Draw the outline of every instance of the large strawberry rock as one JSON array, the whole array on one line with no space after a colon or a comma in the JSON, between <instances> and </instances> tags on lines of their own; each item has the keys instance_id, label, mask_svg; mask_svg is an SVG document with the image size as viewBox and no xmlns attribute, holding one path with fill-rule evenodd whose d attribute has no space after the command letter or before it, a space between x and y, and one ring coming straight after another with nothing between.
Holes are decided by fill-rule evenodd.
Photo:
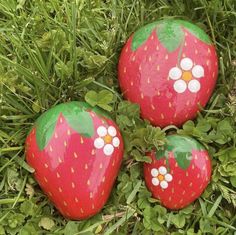
<instances>
[{"instance_id":1,"label":"large strawberry rock","mask_svg":"<svg viewBox=\"0 0 236 235\"><path fill-rule=\"evenodd\" d=\"M173 124L178 126L182 124L187 120L194 118L201 107L206 105L213 91L216 82L218 71L218 62L215 48L211 41L204 31L198 27L188 22L181 20L162 20L147 25L141 28L130 37L122 50L118 67L118 75L120 86L125 98L140 105L142 117L149 120L153 124L162 127Z\"/></svg>"},{"instance_id":2,"label":"large strawberry rock","mask_svg":"<svg viewBox=\"0 0 236 235\"><path fill-rule=\"evenodd\" d=\"M154 151L150 153L151 163L144 163L144 174L146 185L151 192L154 198L160 200L161 204L166 207L174 210L183 208L187 206L199 197L207 186L210 180L211 174L211 162L207 151L200 143L189 137L176 135L172 135L167 137L168 142L164 149L160 151Z\"/></svg>"},{"instance_id":3,"label":"large strawberry rock","mask_svg":"<svg viewBox=\"0 0 236 235\"><path fill-rule=\"evenodd\" d=\"M29 165L35 169L34 175L41 188L54 204L64 217L71 219L84 219L92 216L100 211L106 202L112 189L120 167L123 155L123 143L121 135L115 123L108 117L103 114L99 109L95 109L82 102L70 102L55 106L40 116L26 139L26 158Z\"/></svg>"}]
</instances>

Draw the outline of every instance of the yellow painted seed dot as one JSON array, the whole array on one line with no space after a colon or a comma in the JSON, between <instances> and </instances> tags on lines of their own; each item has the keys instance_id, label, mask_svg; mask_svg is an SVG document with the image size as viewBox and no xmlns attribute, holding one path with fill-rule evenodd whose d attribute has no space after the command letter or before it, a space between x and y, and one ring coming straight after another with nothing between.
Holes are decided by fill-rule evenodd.
<instances>
[{"instance_id":1,"label":"yellow painted seed dot","mask_svg":"<svg viewBox=\"0 0 236 235\"><path fill-rule=\"evenodd\" d=\"M209 48L208 49L208 54L212 53L211 52Z\"/></svg>"},{"instance_id":2,"label":"yellow painted seed dot","mask_svg":"<svg viewBox=\"0 0 236 235\"><path fill-rule=\"evenodd\" d=\"M55 132L54 136L56 137L54 138L58 138L58 136L56 132Z\"/></svg>"},{"instance_id":3,"label":"yellow painted seed dot","mask_svg":"<svg viewBox=\"0 0 236 235\"><path fill-rule=\"evenodd\" d=\"M160 70L160 66L158 64L156 68L158 72Z\"/></svg>"},{"instance_id":4,"label":"yellow painted seed dot","mask_svg":"<svg viewBox=\"0 0 236 235\"><path fill-rule=\"evenodd\" d=\"M208 67L210 63L210 62L208 59L206 63L207 65Z\"/></svg>"},{"instance_id":5,"label":"yellow painted seed dot","mask_svg":"<svg viewBox=\"0 0 236 235\"><path fill-rule=\"evenodd\" d=\"M72 188L75 188L75 183L73 181L71 185L72 185Z\"/></svg>"},{"instance_id":6,"label":"yellow painted seed dot","mask_svg":"<svg viewBox=\"0 0 236 235\"><path fill-rule=\"evenodd\" d=\"M46 164L44 164L45 168L48 168L48 165Z\"/></svg>"},{"instance_id":7,"label":"yellow painted seed dot","mask_svg":"<svg viewBox=\"0 0 236 235\"><path fill-rule=\"evenodd\" d=\"M195 192L193 192L191 196L194 197L195 196Z\"/></svg>"},{"instance_id":8,"label":"yellow painted seed dot","mask_svg":"<svg viewBox=\"0 0 236 235\"><path fill-rule=\"evenodd\" d=\"M146 46L145 45L144 50L147 51L148 47Z\"/></svg>"},{"instance_id":9,"label":"yellow painted seed dot","mask_svg":"<svg viewBox=\"0 0 236 235\"><path fill-rule=\"evenodd\" d=\"M81 208L80 210L82 214L84 213L83 209Z\"/></svg>"},{"instance_id":10,"label":"yellow painted seed dot","mask_svg":"<svg viewBox=\"0 0 236 235\"><path fill-rule=\"evenodd\" d=\"M93 194L94 193L90 192L90 198L93 198Z\"/></svg>"},{"instance_id":11,"label":"yellow painted seed dot","mask_svg":"<svg viewBox=\"0 0 236 235\"><path fill-rule=\"evenodd\" d=\"M174 194L174 188L172 188L172 194Z\"/></svg>"},{"instance_id":12,"label":"yellow painted seed dot","mask_svg":"<svg viewBox=\"0 0 236 235\"><path fill-rule=\"evenodd\" d=\"M159 46L157 44L156 49L157 50L159 50Z\"/></svg>"},{"instance_id":13,"label":"yellow painted seed dot","mask_svg":"<svg viewBox=\"0 0 236 235\"><path fill-rule=\"evenodd\" d=\"M48 181L46 177L44 177L44 180L47 184Z\"/></svg>"},{"instance_id":14,"label":"yellow painted seed dot","mask_svg":"<svg viewBox=\"0 0 236 235\"><path fill-rule=\"evenodd\" d=\"M152 59L150 55L149 60L150 63Z\"/></svg>"},{"instance_id":15,"label":"yellow painted seed dot","mask_svg":"<svg viewBox=\"0 0 236 235\"><path fill-rule=\"evenodd\" d=\"M178 184L181 185L182 183L181 179L180 181L179 179Z\"/></svg>"},{"instance_id":16,"label":"yellow painted seed dot","mask_svg":"<svg viewBox=\"0 0 236 235\"><path fill-rule=\"evenodd\" d=\"M59 156L58 161L59 159L59 163L62 163L62 160Z\"/></svg>"},{"instance_id":17,"label":"yellow painted seed dot","mask_svg":"<svg viewBox=\"0 0 236 235\"><path fill-rule=\"evenodd\" d=\"M75 202L78 203L79 201L77 197L75 197Z\"/></svg>"},{"instance_id":18,"label":"yellow painted seed dot","mask_svg":"<svg viewBox=\"0 0 236 235\"><path fill-rule=\"evenodd\" d=\"M153 105L151 105L151 107L154 111L155 110L155 106Z\"/></svg>"},{"instance_id":19,"label":"yellow painted seed dot","mask_svg":"<svg viewBox=\"0 0 236 235\"><path fill-rule=\"evenodd\" d=\"M92 205L92 209L96 208L95 207L93 203Z\"/></svg>"},{"instance_id":20,"label":"yellow painted seed dot","mask_svg":"<svg viewBox=\"0 0 236 235\"><path fill-rule=\"evenodd\" d=\"M81 135L80 141L82 145L84 142L83 138L82 137Z\"/></svg>"},{"instance_id":21,"label":"yellow painted seed dot","mask_svg":"<svg viewBox=\"0 0 236 235\"><path fill-rule=\"evenodd\" d=\"M182 56L185 57L186 57L186 54L184 52Z\"/></svg>"},{"instance_id":22,"label":"yellow painted seed dot","mask_svg":"<svg viewBox=\"0 0 236 235\"><path fill-rule=\"evenodd\" d=\"M103 182L105 182L105 176L103 176L102 181Z\"/></svg>"},{"instance_id":23,"label":"yellow painted seed dot","mask_svg":"<svg viewBox=\"0 0 236 235\"><path fill-rule=\"evenodd\" d=\"M64 200L63 202L64 206L67 206L67 204Z\"/></svg>"},{"instance_id":24,"label":"yellow painted seed dot","mask_svg":"<svg viewBox=\"0 0 236 235\"><path fill-rule=\"evenodd\" d=\"M60 175L57 171L56 176L57 174L57 178L60 178Z\"/></svg>"},{"instance_id":25,"label":"yellow painted seed dot","mask_svg":"<svg viewBox=\"0 0 236 235\"><path fill-rule=\"evenodd\" d=\"M157 95L160 96L160 91L157 91Z\"/></svg>"},{"instance_id":26,"label":"yellow painted seed dot","mask_svg":"<svg viewBox=\"0 0 236 235\"><path fill-rule=\"evenodd\" d=\"M125 74L127 70L125 66L123 72L124 70L124 72Z\"/></svg>"},{"instance_id":27,"label":"yellow painted seed dot","mask_svg":"<svg viewBox=\"0 0 236 235\"><path fill-rule=\"evenodd\" d=\"M73 153L73 154L75 158L78 158L78 156L76 152Z\"/></svg>"},{"instance_id":28,"label":"yellow painted seed dot","mask_svg":"<svg viewBox=\"0 0 236 235\"><path fill-rule=\"evenodd\" d=\"M126 47L125 52L128 52L128 47Z\"/></svg>"},{"instance_id":29,"label":"yellow painted seed dot","mask_svg":"<svg viewBox=\"0 0 236 235\"><path fill-rule=\"evenodd\" d=\"M185 189L182 193L182 195L185 195L186 192Z\"/></svg>"},{"instance_id":30,"label":"yellow painted seed dot","mask_svg":"<svg viewBox=\"0 0 236 235\"><path fill-rule=\"evenodd\" d=\"M165 59L168 60L168 54L166 54Z\"/></svg>"},{"instance_id":31,"label":"yellow painted seed dot","mask_svg":"<svg viewBox=\"0 0 236 235\"><path fill-rule=\"evenodd\" d=\"M103 168L103 164L101 163L100 162L99 168L102 169Z\"/></svg>"},{"instance_id":32,"label":"yellow painted seed dot","mask_svg":"<svg viewBox=\"0 0 236 235\"><path fill-rule=\"evenodd\" d=\"M71 167L71 173L74 173L75 171L73 167Z\"/></svg>"},{"instance_id":33,"label":"yellow painted seed dot","mask_svg":"<svg viewBox=\"0 0 236 235\"><path fill-rule=\"evenodd\" d=\"M32 158L36 157L35 156L33 152L32 154Z\"/></svg>"},{"instance_id":34,"label":"yellow painted seed dot","mask_svg":"<svg viewBox=\"0 0 236 235\"><path fill-rule=\"evenodd\" d=\"M195 168L195 166L193 164L192 167L193 171Z\"/></svg>"},{"instance_id":35,"label":"yellow painted seed dot","mask_svg":"<svg viewBox=\"0 0 236 235\"><path fill-rule=\"evenodd\" d=\"M132 58L132 61L135 61L136 57L134 55Z\"/></svg>"},{"instance_id":36,"label":"yellow painted seed dot","mask_svg":"<svg viewBox=\"0 0 236 235\"><path fill-rule=\"evenodd\" d=\"M198 50L196 48L195 52L196 56L198 54Z\"/></svg>"},{"instance_id":37,"label":"yellow painted seed dot","mask_svg":"<svg viewBox=\"0 0 236 235\"><path fill-rule=\"evenodd\" d=\"M186 170L186 177L190 176L189 175L189 174Z\"/></svg>"},{"instance_id":38,"label":"yellow painted seed dot","mask_svg":"<svg viewBox=\"0 0 236 235\"><path fill-rule=\"evenodd\" d=\"M162 115L161 113L161 119L164 119L165 118L163 113Z\"/></svg>"},{"instance_id":39,"label":"yellow painted seed dot","mask_svg":"<svg viewBox=\"0 0 236 235\"><path fill-rule=\"evenodd\" d=\"M61 124L63 121L63 119L62 118L59 119L60 121Z\"/></svg>"},{"instance_id":40,"label":"yellow painted seed dot","mask_svg":"<svg viewBox=\"0 0 236 235\"><path fill-rule=\"evenodd\" d=\"M131 81L131 85L132 87L134 83L132 82L134 81Z\"/></svg>"},{"instance_id":41,"label":"yellow painted seed dot","mask_svg":"<svg viewBox=\"0 0 236 235\"><path fill-rule=\"evenodd\" d=\"M54 151L53 150L51 144L49 147L50 152Z\"/></svg>"},{"instance_id":42,"label":"yellow painted seed dot","mask_svg":"<svg viewBox=\"0 0 236 235\"><path fill-rule=\"evenodd\" d=\"M145 98L144 97L143 93L141 93L141 99Z\"/></svg>"},{"instance_id":43,"label":"yellow painted seed dot","mask_svg":"<svg viewBox=\"0 0 236 235\"><path fill-rule=\"evenodd\" d=\"M104 189L102 192L102 195L104 195Z\"/></svg>"},{"instance_id":44,"label":"yellow painted seed dot","mask_svg":"<svg viewBox=\"0 0 236 235\"><path fill-rule=\"evenodd\" d=\"M115 164L115 160L113 160L112 165L113 167Z\"/></svg>"},{"instance_id":45,"label":"yellow painted seed dot","mask_svg":"<svg viewBox=\"0 0 236 235\"><path fill-rule=\"evenodd\" d=\"M187 46L187 42L185 42L184 45Z\"/></svg>"},{"instance_id":46,"label":"yellow painted seed dot","mask_svg":"<svg viewBox=\"0 0 236 235\"><path fill-rule=\"evenodd\" d=\"M87 183L87 185L90 185L90 180L88 180Z\"/></svg>"},{"instance_id":47,"label":"yellow painted seed dot","mask_svg":"<svg viewBox=\"0 0 236 235\"><path fill-rule=\"evenodd\" d=\"M94 155L95 155L95 149L92 149L91 154Z\"/></svg>"},{"instance_id":48,"label":"yellow painted seed dot","mask_svg":"<svg viewBox=\"0 0 236 235\"><path fill-rule=\"evenodd\" d=\"M67 146L67 142L65 140L64 142L64 146L66 147Z\"/></svg>"},{"instance_id":49,"label":"yellow painted seed dot","mask_svg":"<svg viewBox=\"0 0 236 235\"><path fill-rule=\"evenodd\" d=\"M173 107L172 106L172 103L170 101L169 103L169 108Z\"/></svg>"},{"instance_id":50,"label":"yellow painted seed dot","mask_svg":"<svg viewBox=\"0 0 236 235\"><path fill-rule=\"evenodd\" d=\"M62 191L61 187L58 188L59 192L63 192Z\"/></svg>"},{"instance_id":51,"label":"yellow painted seed dot","mask_svg":"<svg viewBox=\"0 0 236 235\"><path fill-rule=\"evenodd\" d=\"M88 169L88 165L86 163L85 165L85 169L87 170Z\"/></svg>"},{"instance_id":52,"label":"yellow painted seed dot","mask_svg":"<svg viewBox=\"0 0 236 235\"><path fill-rule=\"evenodd\" d=\"M193 184L192 185L192 181L189 185L191 188Z\"/></svg>"},{"instance_id":53,"label":"yellow painted seed dot","mask_svg":"<svg viewBox=\"0 0 236 235\"><path fill-rule=\"evenodd\" d=\"M171 201L172 200L171 195L168 200Z\"/></svg>"}]
</instances>

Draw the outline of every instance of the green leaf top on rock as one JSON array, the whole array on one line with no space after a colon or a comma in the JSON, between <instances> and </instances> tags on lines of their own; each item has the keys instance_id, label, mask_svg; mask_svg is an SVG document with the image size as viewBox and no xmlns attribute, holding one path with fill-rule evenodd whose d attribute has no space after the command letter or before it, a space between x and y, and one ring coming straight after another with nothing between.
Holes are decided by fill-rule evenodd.
<instances>
[{"instance_id":1,"label":"green leaf top on rock","mask_svg":"<svg viewBox=\"0 0 236 235\"><path fill-rule=\"evenodd\" d=\"M82 102L77 102L73 101L75 102L70 102L58 105L49 110L40 116L36 122L36 139L40 150L43 150L45 148L52 137L59 117L61 114L65 118L69 126L76 131L81 135L85 137L92 137L94 134L94 129L92 117L90 116L89 112L86 111L90 106Z\"/></svg>"},{"instance_id":2,"label":"green leaf top on rock","mask_svg":"<svg viewBox=\"0 0 236 235\"><path fill-rule=\"evenodd\" d=\"M159 160L163 158L166 158L168 163L169 161L169 153L172 152L178 165L181 169L186 170L189 166L191 162L192 158L192 151L195 150L204 150L204 148L201 144L194 140L188 137L184 136L175 135L171 135L167 137L168 143L165 145L163 150L157 151L156 152L156 159Z\"/></svg>"},{"instance_id":3,"label":"green leaf top on rock","mask_svg":"<svg viewBox=\"0 0 236 235\"><path fill-rule=\"evenodd\" d=\"M188 31L200 40L208 44L212 43L209 37L202 29L195 25L189 22L182 20L167 19L165 20L157 21L150 24L146 25L135 32L132 39L131 49L134 51L136 50L145 43L153 32L155 29L158 39L165 48L170 52L174 51L181 46L181 45L185 40L185 36L184 29Z\"/></svg>"}]
</instances>

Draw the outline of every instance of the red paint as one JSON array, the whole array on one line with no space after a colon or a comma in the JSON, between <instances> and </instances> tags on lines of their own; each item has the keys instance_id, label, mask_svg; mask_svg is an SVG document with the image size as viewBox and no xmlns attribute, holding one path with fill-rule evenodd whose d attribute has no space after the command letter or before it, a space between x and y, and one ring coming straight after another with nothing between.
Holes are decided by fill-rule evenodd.
<instances>
[{"instance_id":1,"label":"red paint","mask_svg":"<svg viewBox=\"0 0 236 235\"><path fill-rule=\"evenodd\" d=\"M118 173L121 163L123 155L123 143L121 135L117 127L113 121L104 117L98 116L95 112L89 111L94 123L95 135L91 138L87 138L83 137L75 131L71 129L62 114L57 122L53 136L44 150L40 152L36 140L35 127L29 134L26 141L26 158L29 165L35 169L34 176L40 186L63 216L70 219L76 220L89 218L99 212L107 201ZM98 136L96 131L99 126L103 126L107 127L111 125L115 127L117 132L117 136L120 140L120 145L114 150L113 154L109 156L105 156L102 149L95 149L94 145L94 141Z\"/></svg>"},{"instance_id":2,"label":"red paint","mask_svg":"<svg viewBox=\"0 0 236 235\"><path fill-rule=\"evenodd\" d=\"M185 43L183 46L182 54L179 47L172 52L168 52L167 50L160 42L155 31L152 32L146 42L134 51L131 48L133 37L132 34L122 50L119 61L118 70L118 75L120 86L125 98L132 102L139 104L141 109L141 114L144 119L147 119L154 125L162 127L172 124L179 126L188 120L194 118L199 110L199 105L205 107L214 89L218 72L218 62L216 52L213 44L207 44L197 38L186 29L184 29L185 35ZM201 85L200 91L196 93L192 93L188 90L182 93L177 93L173 87L175 81L171 80L168 76L171 68L180 66L177 61L180 54L180 59L185 58L191 58L195 65L201 65L204 69L204 77L198 79Z\"/></svg>"},{"instance_id":3,"label":"red paint","mask_svg":"<svg viewBox=\"0 0 236 235\"><path fill-rule=\"evenodd\" d=\"M169 172L173 177L172 181L168 183L168 188L163 189L159 186L161 185L155 186L152 183L152 178L151 171L154 167L158 169L161 166L165 166L168 170L168 167L165 159L156 160L154 152L148 154L152 160L152 164L144 163L144 175L146 184L148 188L152 193L153 197L160 200L161 204L167 208L172 209L179 209L183 208L187 206L194 201L200 196L207 186L210 180L211 174L211 164L208 153L207 151L201 150L202 151L193 150L192 153L193 159L192 157L191 163L187 170L182 170L179 166L178 167L172 151L169 155Z\"/></svg>"}]
</instances>

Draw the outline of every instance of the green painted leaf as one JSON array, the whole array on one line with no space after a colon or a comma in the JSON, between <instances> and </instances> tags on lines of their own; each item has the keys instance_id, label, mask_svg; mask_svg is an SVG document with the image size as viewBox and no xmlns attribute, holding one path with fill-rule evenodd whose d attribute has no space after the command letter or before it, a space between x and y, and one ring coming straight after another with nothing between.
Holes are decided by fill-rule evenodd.
<instances>
[{"instance_id":1,"label":"green painted leaf","mask_svg":"<svg viewBox=\"0 0 236 235\"><path fill-rule=\"evenodd\" d=\"M60 107L57 106L49 110L40 116L40 117L36 122L36 139L39 149L42 150L46 147L53 134L60 112Z\"/></svg>"},{"instance_id":2,"label":"green painted leaf","mask_svg":"<svg viewBox=\"0 0 236 235\"><path fill-rule=\"evenodd\" d=\"M161 43L169 52L175 51L176 49L180 47L181 43L183 43L185 35L179 24L178 25L175 21L169 20L167 20L160 24L160 26L158 26L157 33L158 38Z\"/></svg>"},{"instance_id":3,"label":"green painted leaf","mask_svg":"<svg viewBox=\"0 0 236 235\"><path fill-rule=\"evenodd\" d=\"M212 42L210 38L205 32L204 30L203 30L199 27L189 22L182 20L177 20L178 23L182 25L191 33L197 38L204 42L208 44L212 44Z\"/></svg>"},{"instance_id":4,"label":"green painted leaf","mask_svg":"<svg viewBox=\"0 0 236 235\"><path fill-rule=\"evenodd\" d=\"M89 113L84 108L80 106L80 103L75 102L70 102L70 104L68 103L62 113L71 128L78 132L80 134L86 137L92 137L94 134L94 127L92 118Z\"/></svg>"},{"instance_id":5,"label":"green painted leaf","mask_svg":"<svg viewBox=\"0 0 236 235\"><path fill-rule=\"evenodd\" d=\"M166 152L165 148L164 150L162 150L156 151L156 159L159 160L163 158L165 158Z\"/></svg>"},{"instance_id":6,"label":"green painted leaf","mask_svg":"<svg viewBox=\"0 0 236 235\"><path fill-rule=\"evenodd\" d=\"M179 167L183 169L187 169L189 167L191 160L191 154L192 156L191 152L176 152L174 153L176 161L177 162Z\"/></svg>"},{"instance_id":7,"label":"green painted leaf","mask_svg":"<svg viewBox=\"0 0 236 235\"><path fill-rule=\"evenodd\" d=\"M148 39L150 35L153 31L157 25L159 23L157 22L153 22L153 23L146 25L135 32L133 36L132 41L131 47L132 51L134 51L138 48Z\"/></svg>"}]
</instances>

